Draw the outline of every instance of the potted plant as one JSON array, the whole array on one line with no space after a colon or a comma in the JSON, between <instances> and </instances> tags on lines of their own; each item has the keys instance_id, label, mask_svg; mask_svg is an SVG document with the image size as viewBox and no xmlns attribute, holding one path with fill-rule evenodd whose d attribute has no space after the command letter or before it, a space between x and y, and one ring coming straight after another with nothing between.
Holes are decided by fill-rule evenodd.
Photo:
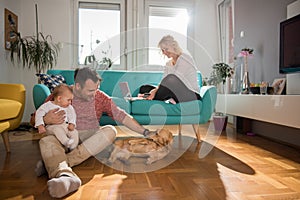
<instances>
[{"instance_id":1,"label":"potted plant","mask_svg":"<svg viewBox=\"0 0 300 200\"><path fill-rule=\"evenodd\" d=\"M50 35L45 36L40 32L38 32L38 16L36 19L36 36L30 36L22 37L20 32L15 31L15 40L12 41L10 45L10 57L12 62L14 62L16 56L18 60L22 62L24 68L26 67L30 68L33 66L35 67L36 73L40 73L50 68L50 69L56 64L58 55L59 48L58 44L54 44ZM37 5L35 5L36 9L36 16L37 16Z\"/></svg>"},{"instance_id":2,"label":"potted plant","mask_svg":"<svg viewBox=\"0 0 300 200\"><path fill-rule=\"evenodd\" d=\"M97 38L96 42L99 46L93 51L91 47L92 54L85 57L84 65L86 65L91 64L93 68L98 69L105 70L109 69L112 65L113 63L111 59L108 55L108 54L111 55L111 46L109 42L110 41L103 42L106 44L99 45L101 42ZM107 50L100 49L101 46L102 48L104 46L107 45ZM101 58L99 59L97 59L95 55L98 55L96 56ZM98 51L97 49L98 47ZM100 50L100 53L99 51Z\"/></svg>"},{"instance_id":3,"label":"potted plant","mask_svg":"<svg viewBox=\"0 0 300 200\"><path fill-rule=\"evenodd\" d=\"M225 83L226 83L227 78L231 78L232 77L234 73L234 69L227 64L222 62L218 63L215 63L212 67L213 69L207 82L210 85L214 85L217 87L219 87L220 92L223 93L224 93L224 88L223 88ZM221 86L221 90L220 88Z\"/></svg>"},{"instance_id":4,"label":"potted plant","mask_svg":"<svg viewBox=\"0 0 300 200\"><path fill-rule=\"evenodd\" d=\"M222 86L222 93L224 93L224 85L226 82L227 78L231 78L232 77L234 73L234 69L227 64L222 62L218 63L217 63L212 66L213 70L210 75L210 78L207 80L208 84L218 86ZM219 112L215 112L213 119L215 130L215 131L220 132L225 131L226 129L228 118L224 113Z\"/></svg>"},{"instance_id":5,"label":"potted plant","mask_svg":"<svg viewBox=\"0 0 300 200\"><path fill-rule=\"evenodd\" d=\"M228 64L221 62L220 63L216 63L212 66L213 70L210 75L209 83L213 85L217 85L221 83L225 84L226 82L227 77L232 77L233 73L234 73L233 68L228 65Z\"/></svg>"},{"instance_id":6,"label":"potted plant","mask_svg":"<svg viewBox=\"0 0 300 200\"><path fill-rule=\"evenodd\" d=\"M98 69L105 69L105 70L109 69L112 65L113 64L112 60L108 57L103 57L99 62L96 58L94 54L90 55L85 57L84 65L92 64L93 66L93 68Z\"/></svg>"}]
</instances>

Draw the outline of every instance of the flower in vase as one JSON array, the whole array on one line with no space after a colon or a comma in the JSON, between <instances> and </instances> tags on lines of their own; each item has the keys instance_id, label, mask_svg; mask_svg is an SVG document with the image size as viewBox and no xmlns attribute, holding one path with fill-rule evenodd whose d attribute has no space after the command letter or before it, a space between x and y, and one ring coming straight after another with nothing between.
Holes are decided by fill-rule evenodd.
<instances>
[{"instance_id":1,"label":"flower in vase","mask_svg":"<svg viewBox=\"0 0 300 200\"><path fill-rule=\"evenodd\" d=\"M238 57L245 57L252 56L254 51L253 49L247 48L243 48L239 54L238 53Z\"/></svg>"},{"instance_id":2,"label":"flower in vase","mask_svg":"<svg viewBox=\"0 0 300 200\"><path fill-rule=\"evenodd\" d=\"M253 49L247 48L243 48L239 54L238 53L238 57L243 57L244 59L244 64L245 72L248 72L248 57L252 56L254 51Z\"/></svg>"}]
</instances>

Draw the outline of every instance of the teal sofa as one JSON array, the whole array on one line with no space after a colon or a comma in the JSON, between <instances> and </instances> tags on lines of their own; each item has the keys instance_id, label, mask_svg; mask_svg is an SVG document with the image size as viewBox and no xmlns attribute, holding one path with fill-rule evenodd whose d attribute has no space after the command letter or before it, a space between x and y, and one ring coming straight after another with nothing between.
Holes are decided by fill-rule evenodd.
<instances>
[{"instance_id":1,"label":"teal sofa","mask_svg":"<svg viewBox=\"0 0 300 200\"><path fill-rule=\"evenodd\" d=\"M199 85L201 89L200 94L203 99L189 102L179 103L174 105L166 102L154 100L140 100L130 101L123 98L118 82L127 81L133 96L137 96L140 86L144 84L149 84L158 85L162 78L163 72L137 71L120 71L108 70L102 71L98 71L103 80L100 86L100 90L111 96L114 102L121 108L132 115L140 124L146 125L179 124L177 125L188 124L192 124L198 140L200 141L199 124L207 123L213 114L216 102L217 94L217 89L213 86L202 86L202 77L200 71L198 74ZM50 91L48 87L42 84L36 84L33 89L33 97L35 108L37 108L43 103L45 99L50 93ZM66 83L70 85L74 83L74 70L48 70L46 74L53 75L62 75L65 79ZM104 114L100 120L100 125L112 124L116 125L118 123L114 121L108 116Z\"/></svg>"}]
</instances>

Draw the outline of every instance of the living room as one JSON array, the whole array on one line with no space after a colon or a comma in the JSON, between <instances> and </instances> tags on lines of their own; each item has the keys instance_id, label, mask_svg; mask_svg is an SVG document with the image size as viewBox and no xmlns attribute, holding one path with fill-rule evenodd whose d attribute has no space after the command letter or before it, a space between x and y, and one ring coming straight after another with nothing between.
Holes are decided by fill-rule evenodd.
<instances>
[{"instance_id":1,"label":"living room","mask_svg":"<svg viewBox=\"0 0 300 200\"><path fill-rule=\"evenodd\" d=\"M287 18L287 6L298 1L292 0L257 0L253 1L239 0L232 1L234 10L234 51L233 55L237 56L241 49L245 47L250 47L254 49L254 56L249 62L249 66L250 82L257 82L265 81L272 83L274 79L281 78L285 78L291 75L279 74L279 23ZM41 0L31 1L25 0L21 1L15 0L10 1L1 1L0 4L3 9L0 11L2 18L4 15L4 8L8 9L18 16L18 28L23 36L35 34L35 4L38 4L39 18L39 28L43 33L52 35L54 41L60 44L61 49L59 53L58 61L54 69L75 69L78 65L78 52L73 48L78 47L78 43L75 32L77 24L76 19L75 20L79 1L63 1L57 0L51 1ZM194 25L191 29L191 37L198 45L188 48L190 52L193 56L203 77L208 77L211 71L211 66L215 63L221 61L221 53L219 46L218 13L217 1L205 0L187 1L186 4L175 1L164 1L164 6L167 4L177 7L183 5L189 8L193 7L193 14L192 21ZM26 91L26 104L22 122L29 122L31 115L35 110L32 91L34 86L38 81L34 67L32 69L24 68L19 64L13 64L10 60L10 52L4 48L5 44L3 30L0 45L2 46L0 63L1 67L0 79L2 83L20 83L25 85ZM124 20L126 21L126 30L134 30L142 26L146 23L142 20L146 15L144 11L147 5L156 1L144 1L134 0L122 1L114 0L113 2L117 4L121 1L122 6L126 7L128 13ZM112 66L111 71L120 69L130 71L147 70L152 71L154 68L150 65L148 69L144 60L138 60L139 53L129 56L124 65ZM299 129L279 126L280 131L286 131L293 135L293 141L295 133L299 133ZM136 37L134 41L127 40L132 43L127 45L134 47L134 44L140 44L144 37ZM255 122L253 124L255 131L259 127L263 128L266 125ZM268 133L279 127L269 127ZM1 20L0 25L4 28L4 20Z\"/></svg>"},{"instance_id":2,"label":"living room","mask_svg":"<svg viewBox=\"0 0 300 200\"><path fill-rule=\"evenodd\" d=\"M286 77L284 74L279 74L279 23L286 19L287 11L287 5L295 1L276 1L276 3L267 0L255 3L247 1L238 1L234 2L234 33L235 37L234 46L234 55L236 56L242 48L248 46L255 49L255 56L249 61L252 66L249 70L250 78L250 82L259 82L263 80L271 83L276 78ZM63 47L60 51L57 63L54 69L73 69L77 67L76 60L74 53L74 44L79 43L74 40L73 27L73 3L68 1L52 1L51 3L47 1L37 1L39 12L40 29L45 35L50 34L55 42L61 43ZM216 1L203 0L194 2L196 20L192 39L204 47L200 49L194 48L189 50L194 57L200 71L204 77L208 77L211 71L212 64L221 60L220 56L217 22L217 10ZM35 70L12 64L9 52L3 48L1 50L1 78L2 82L14 83L17 79L26 86L26 106L23 121L28 122L30 118L30 114L35 110L32 100L32 91L33 85L37 83L37 78L35 75ZM23 1L3 1L1 7L9 9L19 16L19 30L23 36L31 36L35 31L35 3ZM126 68L122 67L121 69L131 71L139 68L143 65L145 65L143 60L141 64L133 61L129 61L133 63L126 64ZM128 6L140 8L142 5L134 4L134 2L129 1ZM137 25L131 24L128 29L135 29ZM242 30L245 35L243 38L239 37ZM4 46L4 34L2 40L2 46ZM1 13L4 17L4 8ZM55 9L56 15L52 15ZM143 16L143 13L138 14Z\"/></svg>"}]
</instances>

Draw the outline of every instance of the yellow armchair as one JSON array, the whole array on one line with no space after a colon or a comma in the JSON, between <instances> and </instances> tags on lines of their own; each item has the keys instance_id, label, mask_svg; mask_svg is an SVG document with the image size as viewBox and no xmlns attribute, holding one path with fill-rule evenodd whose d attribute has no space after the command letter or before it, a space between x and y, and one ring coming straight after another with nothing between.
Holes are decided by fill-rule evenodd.
<instances>
[{"instance_id":1,"label":"yellow armchair","mask_svg":"<svg viewBox=\"0 0 300 200\"><path fill-rule=\"evenodd\" d=\"M9 142L8 131L11 130L18 128L21 122L23 116L25 105L25 95L26 91L24 85L22 84L16 84L0 83L0 132L2 136L5 146L7 152L10 152L10 146Z\"/></svg>"}]
</instances>

